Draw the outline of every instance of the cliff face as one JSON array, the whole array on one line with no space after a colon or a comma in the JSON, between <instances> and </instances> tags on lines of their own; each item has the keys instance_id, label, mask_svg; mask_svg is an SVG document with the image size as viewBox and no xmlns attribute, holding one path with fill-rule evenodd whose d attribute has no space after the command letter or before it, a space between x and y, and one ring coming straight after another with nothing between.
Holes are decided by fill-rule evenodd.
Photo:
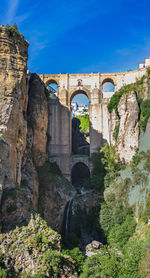
<instances>
[{"instance_id":1,"label":"cliff face","mask_svg":"<svg viewBox=\"0 0 150 278\"><path fill-rule=\"evenodd\" d=\"M2 197L2 192L5 190L10 190L15 188L19 186L21 181L21 169L22 159L26 146L27 123L25 115L27 108L28 98L28 94L26 78L27 63L28 53L28 44L24 40L23 36L16 37L15 39L5 27L1 27L0 30L0 152L0 202ZM2 206L3 204L3 198L2 200ZM3 205L2 208L3 211Z\"/></svg>"},{"instance_id":2,"label":"cliff face","mask_svg":"<svg viewBox=\"0 0 150 278\"><path fill-rule=\"evenodd\" d=\"M116 149L118 152L120 156L120 160L124 163L130 163L134 154L136 153L136 149L138 148L139 144L139 137L140 133L139 122L139 105L138 105L136 93L132 91L128 93L130 94L124 94L121 98L118 105L118 116L114 110L113 110L110 115L110 138L111 144L116 145ZM116 137L115 139L115 134L117 131ZM115 129L118 128L118 131Z\"/></svg>"},{"instance_id":3,"label":"cliff face","mask_svg":"<svg viewBox=\"0 0 150 278\"><path fill-rule=\"evenodd\" d=\"M48 117L48 102L45 85L36 74L27 75L28 44L24 39L22 35L16 35L14 37L6 27L1 27L0 32L0 122L0 201L1 225L3 231L11 230L12 226L28 223L32 209L39 210L39 203L47 191L43 192L42 183L39 174L38 167L42 167L47 159L47 139ZM46 196L43 215L50 226L60 231L63 219L64 210L68 201L72 187L67 188L62 175L57 184L57 178L51 181L48 190L51 194ZM59 203L56 211L55 207Z\"/></svg>"},{"instance_id":4,"label":"cliff face","mask_svg":"<svg viewBox=\"0 0 150 278\"><path fill-rule=\"evenodd\" d=\"M139 144L139 126L138 122L139 116L139 107L137 101L136 95L134 91L132 91L128 96L124 95L121 99L119 103L118 109L120 118L120 125L118 137L117 142L117 148L120 155L121 162L122 161L126 161L124 162L129 163L132 159L133 155L134 155Z\"/></svg>"},{"instance_id":5,"label":"cliff face","mask_svg":"<svg viewBox=\"0 0 150 278\"><path fill-rule=\"evenodd\" d=\"M26 71L27 69L26 65L28 56L27 48L28 50L28 44L24 40L23 36L19 36L16 44L16 40L12 37L7 29L1 27L0 32L0 112L1 110L0 119L0 130L1 138L0 142L1 156L1 167L0 180L2 185L0 189L7 188L13 188L15 184L20 184L21 178L21 164L22 158L26 145L27 123L25 117L25 113L27 109L28 95L27 91L26 76Z\"/></svg>"}]
</instances>

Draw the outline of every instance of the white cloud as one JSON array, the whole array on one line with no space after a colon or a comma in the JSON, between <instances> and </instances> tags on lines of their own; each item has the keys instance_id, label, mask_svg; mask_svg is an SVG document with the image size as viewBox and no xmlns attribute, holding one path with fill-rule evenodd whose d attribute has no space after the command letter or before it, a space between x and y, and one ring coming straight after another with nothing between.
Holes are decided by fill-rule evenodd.
<instances>
[{"instance_id":1,"label":"white cloud","mask_svg":"<svg viewBox=\"0 0 150 278\"><path fill-rule=\"evenodd\" d=\"M16 15L19 4L19 0L9 0L7 7L8 7L7 14L6 12L5 18L5 22L9 23L10 24L14 22L14 19Z\"/></svg>"}]
</instances>

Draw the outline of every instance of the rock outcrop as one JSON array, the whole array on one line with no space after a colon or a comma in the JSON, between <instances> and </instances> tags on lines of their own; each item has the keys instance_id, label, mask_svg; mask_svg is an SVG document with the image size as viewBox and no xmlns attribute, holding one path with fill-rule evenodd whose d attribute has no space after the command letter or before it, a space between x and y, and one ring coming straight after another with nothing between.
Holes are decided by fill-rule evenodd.
<instances>
[{"instance_id":1,"label":"rock outcrop","mask_svg":"<svg viewBox=\"0 0 150 278\"><path fill-rule=\"evenodd\" d=\"M131 162L133 156L136 152L137 149L139 145L139 137L140 133L139 122L139 106L137 100L136 92L132 91L127 94L123 94L123 95L120 100L118 106L118 116L114 110L113 110L110 115L109 125L110 141L111 144L116 146L116 149L119 154L121 162L126 164ZM115 138L115 135L116 129L118 126L118 131L117 138Z\"/></svg>"},{"instance_id":2,"label":"rock outcrop","mask_svg":"<svg viewBox=\"0 0 150 278\"><path fill-rule=\"evenodd\" d=\"M26 146L27 122L25 114L27 109L28 99L28 86L26 78L27 65L28 53L28 43L24 39L23 35L17 35L15 38L8 29L4 27L0 27L0 203L2 201L2 209L4 204L2 196L4 190L12 190L20 185L21 179L21 171L22 159Z\"/></svg>"},{"instance_id":3,"label":"rock outcrop","mask_svg":"<svg viewBox=\"0 0 150 278\"><path fill-rule=\"evenodd\" d=\"M62 278L77 277L77 274L75 270L75 265L71 257L61 254L61 248L60 241L61 239L59 234L47 226L46 222L41 219L39 215L35 214L31 216L28 226L18 227L14 230L8 233L2 234L0 236L0 255L4 256L3 262L5 267L7 267L7 271L8 277L32 277L32 275L36 274L36 277L58 277Z\"/></svg>"},{"instance_id":4,"label":"rock outcrop","mask_svg":"<svg viewBox=\"0 0 150 278\"><path fill-rule=\"evenodd\" d=\"M139 107L137 101L136 94L133 90L129 95L123 95L121 99L120 100L118 108L120 119L120 124L118 137L117 142L117 149L120 155L120 158L122 162L128 163L130 162L137 149L139 145L139 125L138 121L139 117Z\"/></svg>"},{"instance_id":5,"label":"rock outcrop","mask_svg":"<svg viewBox=\"0 0 150 278\"><path fill-rule=\"evenodd\" d=\"M39 204L43 196L46 196L42 215L52 227L60 231L63 221L64 211L70 195L73 190L71 186L67 187L65 180L61 175L49 183L46 191L47 195L43 194L42 185L39 174L39 167L42 167L48 159L47 150L47 144L48 138L47 133L50 109L48 107L49 102L46 87L37 74L27 74L28 44L22 35L17 33L12 34L8 28L4 27L0 27L0 116L0 216L0 225L3 231L9 231L17 225L27 224L30 218L32 208L36 211L40 208Z\"/></svg>"}]
</instances>

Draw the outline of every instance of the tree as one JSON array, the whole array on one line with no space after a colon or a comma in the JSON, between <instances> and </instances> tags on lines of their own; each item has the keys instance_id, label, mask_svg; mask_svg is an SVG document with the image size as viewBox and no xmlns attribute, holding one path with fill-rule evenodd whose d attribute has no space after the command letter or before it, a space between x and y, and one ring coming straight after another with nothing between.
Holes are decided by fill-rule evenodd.
<instances>
[{"instance_id":1,"label":"tree","mask_svg":"<svg viewBox=\"0 0 150 278\"><path fill-rule=\"evenodd\" d=\"M16 31L18 31L18 27L16 23L14 23L13 26L14 27Z\"/></svg>"}]
</instances>

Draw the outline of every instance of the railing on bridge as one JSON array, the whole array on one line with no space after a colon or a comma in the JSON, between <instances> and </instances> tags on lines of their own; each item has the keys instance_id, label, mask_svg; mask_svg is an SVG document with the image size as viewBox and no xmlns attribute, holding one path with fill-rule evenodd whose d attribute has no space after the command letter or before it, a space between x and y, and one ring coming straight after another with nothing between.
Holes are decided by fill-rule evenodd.
<instances>
[{"instance_id":1,"label":"railing on bridge","mask_svg":"<svg viewBox=\"0 0 150 278\"><path fill-rule=\"evenodd\" d=\"M56 94L56 91L53 87L49 85L47 88L50 93L52 93Z\"/></svg>"}]
</instances>

